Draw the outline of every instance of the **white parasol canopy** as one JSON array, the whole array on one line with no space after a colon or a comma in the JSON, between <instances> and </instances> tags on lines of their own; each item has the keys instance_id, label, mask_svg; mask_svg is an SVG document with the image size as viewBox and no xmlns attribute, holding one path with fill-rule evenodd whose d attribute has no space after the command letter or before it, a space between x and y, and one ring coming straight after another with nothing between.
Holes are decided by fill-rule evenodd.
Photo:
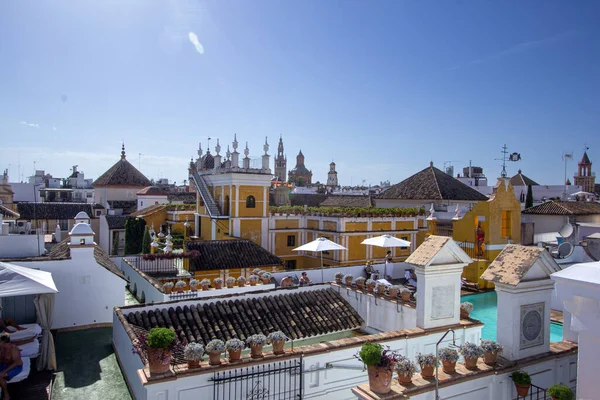
<instances>
[{"instance_id":1,"label":"white parasol canopy","mask_svg":"<svg viewBox=\"0 0 600 400\"><path fill-rule=\"evenodd\" d=\"M10 263L0 262L0 297L6 297L50 293L58 293L57 289L50 272L47 272L19 266Z\"/></svg>"},{"instance_id":2,"label":"white parasol canopy","mask_svg":"<svg viewBox=\"0 0 600 400\"><path fill-rule=\"evenodd\" d=\"M321 252L321 260L322 282L323 280L323 251L336 250L348 250L344 247L326 238L321 237L292 250L294 251L306 251Z\"/></svg>"},{"instance_id":3,"label":"white parasol canopy","mask_svg":"<svg viewBox=\"0 0 600 400\"><path fill-rule=\"evenodd\" d=\"M366 239L361 242L361 244L376 246L381 247L408 247L412 244L410 242L387 234L375 237Z\"/></svg>"}]
</instances>

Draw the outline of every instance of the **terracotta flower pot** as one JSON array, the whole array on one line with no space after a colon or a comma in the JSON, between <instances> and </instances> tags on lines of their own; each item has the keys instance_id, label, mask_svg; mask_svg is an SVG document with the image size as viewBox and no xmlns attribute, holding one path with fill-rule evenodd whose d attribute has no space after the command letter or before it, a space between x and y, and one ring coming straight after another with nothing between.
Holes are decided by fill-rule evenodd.
<instances>
[{"instance_id":1,"label":"terracotta flower pot","mask_svg":"<svg viewBox=\"0 0 600 400\"><path fill-rule=\"evenodd\" d=\"M353 280L351 279L346 279L345 281L345 285L348 286L352 286L352 284Z\"/></svg>"},{"instance_id":2,"label":"terracotta flower pot","mask_svg":"<svg viewBox=\"0 0 600 400\"><path fill-rule=\"evenodd\" d=\"M484 363L489 366L494 366L497 360L498 352L486 351L484 353L483 359L484 357Z\"/></svg>"},{"instance_id":3,"label":"terracotta flower pot","mask_svg":"<svg viewBox=\"0 0 600 400\"><path fill-rule=\"evenodd\" d=\"M227 288L232 288L234 287L234 283L231 283L227 282Z\"/></svg>"},{"instance_id":4,"label":"terracotta flower pot","mask_svg":"<svg viewBox=\"0 0 600 400\"><path fill-rule=\"evenodd\" d=\"M184 291L184 287L179 287L181 288L176 288L176 293L183 293Z\"/></svg>"},{"instance_id":5,"label":"terracotta flower pot","mask_svg":"<svg viewBox=\"0 0 600 400\"><path fill-rule=\"evenodd\" d=\"M200 368L200 361L189 360L187 361L188 369L195 369Z\"/></svg>"},{"instance_id":6,"label":"terracotta flower pot","mask_svg":"<svg viewBox=\"0 0 600 400\"><path fill-rule=\"evenodd\" d=\"M398 296L399 291L394 289L390 289L388 295L389 298L392 299L396 299Z\"/></svg>"},{"instance_id":7,"label":"terracotta flower pot","mask_svg":"<svg viewBox=\"0 0 600 400\"><path fill-rule=\"evenodd\" d=\"M442 360L443 367L443 371L448 374L453 373L455 372L456 362L451 362L446 360Z\"/></svg>"},{"instance_id":8,"label":"terracotta flower pot","mask_svg":"<svg viewBox=\"0 0 600 400\"><path fill-rule=\"evenodd\" d=\"M367 285L367 288L369 293L373 293L375 288L375 285Z\"/></svg>"},{"instance_id":9,"label":"terracotta flower pot","mask_svg":"<svg viewBox=\"0 0 600 400\"><path fill-rule=\"evenodd\" d=\"M249 281L251 287L252 286L256 286L257 282L258 281Z\"/></svg>"},{"instance_id":10,"label":"terracotta flower pot","mask_svg":"<svg viewBox=\"0 0 600 400\"><path fill-rule=\"evenodd\" d=\"M172 356L171 351L167 349L161 348L148 348L147 352L149 368L150 374L160 374L168 372L170 368L170 364Z\"/></svg>"},{"instance_id":11,"label":"terracotta flower pot","mask_svg":"<svg viewBox=\"0 0 600 400\"><path fill-rule=\"evenodd\" d=\"M270 278L263 278L262 281L263 284L269 284L270 282Z\"/></svg>"},{"instance_id":12,"label":"terracotta flower pot","mask_svg":"<svg viewBox=\"0 0 600 400\"><path fill-rule=\"evenodd\" d=\"M238 287L245 287L246 285L247 284L243 281L238 281Z\"/></svg>"},{"instance_id":13,"label":"terracotta flower pot","mask_svg":"<svg viewBox=\"0 0 600 400\"><path fill-rule=\"evenodd\" d=\"M339 284L343 283L342 282L342 278L334 278L336 279L336 283Z\"/></svg>"},{"instance_id":14,"label":"terracotta flower pot","mask_svg":"<svg viewBox=\"0 0 600 400\"><path fill-rule=\"evenodd\" d=\"M460 311L460 318L463 319L468 319L470 314L469 312L465 311L462 309Z\"/></svg>"},{"instance_id":15,"label":"terracotta flower pot","mask_svg":"<svg viewBox=\"0 0 600 400\"><path fill-rule=\"evenodd\" d=\"M398 383L402 385L410 384L412 381L412 374L403 374L398 371L397 375L398 379Z\"/></svg>"},{"instance_id":16,"label":"terracotta flower pot","mask_svg":"<svg viewBox=\"0 0 600 400\"><path fill-rule=\"evenodd\" d=\"M369 389L373 392L379 394L386 394L391 391L391 387L393 376L392 370L389 368L385 368L374 366L368 366Z\"/></svg>"},{"instance_id":17,"label":"terracotta flower pot","mask_svg":"<svg viewBox=\"0 0 600 400\"><path fill-rule=\"evenodd\" d=\"M221 364L220 355L221 357L221 352L215 351L211 352L209 352L209 364L212 365L219 365Z\"/></svg>"},{"instance_id":18,"label":"terracotta flower pot","mask_svg":"<svg viewBox=\"0 0 600 400\"><path fill-rule=\"evenodd\" d=\"M251 358L255 359L262 358L264 357L262 352L263 348L263 345L251 345Z\"/></svg>"},{"instance_id":19,"label":"terracotta flower pot","mask_svg":"<svg viewBox=\"0 0 600 400\"><path fill-rule=\"evenodd\" d=\"M521 397L525 397L528 395L531 384L525 385L517 384L515 383L517 394Z\"/></svg>"},{"instance_id":20,"label":"terracotta flower pot","mask_svg":"<svg viewBox=\"0 0 600 400\"><path fill-rule=\"evenodd\" d=\"M173 289L172 287L167 287L163 288L165 294L171 294Z\"/></svg>"},{"instance_id":21,"label":"terracotta flower pot","mask_svg":"<svg viewBox=\"0 0 600 400\"><path fill-rule=\"evenodd\" d=\"M240 349L238 350L228 350L229 356L229 362L236 362L241 360L241 354L242 350Z\"/></svg>"},{"instance_id":22,"label":"terracotta flower pot","mask_svg":"<svg viewBox=\"0 0 600 400\"><path fill-rule=\"evenodd\" d=\"M357 284L357 289L363 290L364 288L364 282L358 281Z\"/></svg>"},{"instance_id":23,"label":"terracotta flower pot","mask_svg":"<svg viewBox=\"0 0 600 400\"><path fill-rule=\"evenodd\" d=\"M478 357L465 357L465 367L470 370L473 370L477 369L477 363Z\"/></svg>"},{"instance_id":24,"label":"terracotta flower pot","mask_svg":"<svg viewBox=\"0 0 600 400\"><path fill-rule=\"evenodd\" d=\"M209 285L202 285L202 290L204 291L208 291L209 289Z\"/></svg>"},{"instance_id":25,"label":"terracotta flower pot","mask_svg":"<svg viewBox=\"0 0 600 400\"><path fill-rule=\"evenodd\" d=\"M278 355L284 354L285 353L284 349L285 341L274 341L272 345L273 349L273 354Z\"/></svg>"},{"instance_id":26,"label":"terracotta flower pot","mask_svg":"<svg viewBox=\"0 0 600 400\"><path fill-rule=\"evenodd\" d=\"M223 282L217 283L216 282L214 283L215 289L222 289Z\"/></svg>"},{"instance_id":27,"label":"terracotta flower pot","mask_svg":"<svg viewBox=\"0 0 600 400\"><path fill-rule=\"evenodd\" d=\"M401 296L402 300L406 302L410 301L410 292L405 292L401 294Z\"/></svg>"},{"instance_id":28,"label":"terracotta flower pot","mask_svg":"<svg viewBox=\"0 0 600 400\"><path fill-rule=\"evenodd\" d=\"M190 286L190 291L193 292L197 292L198 290L199 289L195 286Z\"/></svg>"},{"instance_id":29,"label":"terracotta flower pot","mask_svg":"<svg viewBox=\"0 0 600 400\"><path fill-rule=\"evenodd\" d=\"M432 366L421 366L421 376L425 379L433 378L434 376L434 367Z\"/></svg>"}]
</instances>

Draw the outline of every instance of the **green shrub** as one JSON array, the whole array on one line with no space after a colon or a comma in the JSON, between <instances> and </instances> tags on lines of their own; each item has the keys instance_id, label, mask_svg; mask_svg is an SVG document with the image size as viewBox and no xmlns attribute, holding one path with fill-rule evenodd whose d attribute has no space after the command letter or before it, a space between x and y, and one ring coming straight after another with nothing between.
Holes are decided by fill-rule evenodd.
<instances>
[{"instance_id":1,"label":"green shrub","mask_svg":"<svg viewBox=\"0 0 600 400\"><path fill-rule=\"evenodd\" d=\"M528 373L524 371L518 370L519 371L514 371L511 375L512 380L517 384L523 385L527 385L531 384L531 379Z\"/></svg>"},{"instance_id":2,"label":"green shrub","mask_svg":"<svg viewBox=\"0 0 600 400\"><path fill-rule=\"evenodd\" d=\"M167 348L172 345L175 340L175 332L167 328L152 328L148 334L147 345L152 348Z\"/></svg>"},{"instance_id":3,"label":"green shrub","mask_svg":"<svg viewBox=\"0 0 600 400\"><path fill-rule=\"evenodd\" d=\"M548 393L550 396L559 400L574 400L575 397L573 393L569 387L565 385L559 384L554 384L556 385L552 385L548 390Z\"/></svg>"},{"instance_id":4,"label":"green shrub","mask_svg":"<svg viewBox=\"0 0 600 400\"><path fill-rule=\"evenodd\" d=\"M383 350L383 347L379 344L369 342L363 343L363 345L359 353L360 360L366 365L369 366L377 365L381 362L381 358Z\"/></svg>"}]
</instances>

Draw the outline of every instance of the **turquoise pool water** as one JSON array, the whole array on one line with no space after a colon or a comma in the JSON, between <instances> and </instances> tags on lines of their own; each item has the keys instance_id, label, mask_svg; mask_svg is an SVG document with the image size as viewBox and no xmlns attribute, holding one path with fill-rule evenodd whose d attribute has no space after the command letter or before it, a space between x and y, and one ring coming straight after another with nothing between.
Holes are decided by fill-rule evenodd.
<instances>
[{"instance_id":1,"label":"turquoise pool water","mask_svg":"<svg viewBox=\"0 0 600 400\"><path fill-rule=\"evenodd\" d=\"M461 301L467 301L472 303L474 307L470 314L472 318L476 319L484 323L484 326L482 330L482 339L496 340L497 326L497 295L495 291L471 295L463 296ZM551 323L550 330L550 342L558 342L562 341L562 325L557 323Z\"/></svg>"}]
</instances>

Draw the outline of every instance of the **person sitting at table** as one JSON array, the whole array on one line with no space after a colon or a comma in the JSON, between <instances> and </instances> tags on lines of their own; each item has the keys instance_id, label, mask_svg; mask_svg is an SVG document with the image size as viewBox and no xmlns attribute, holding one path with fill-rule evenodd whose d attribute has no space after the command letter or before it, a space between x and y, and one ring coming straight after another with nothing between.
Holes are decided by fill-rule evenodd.
<instances>
[{"instance_id":1,"label":"person sitting at table","mask_svg":"<svg viewBox=\"0 0 600 400\"><path fill-rule=\"evenodd\" d=\"M304 286L311 285L312 283L312 281L308 278L307 273L305 271L301 273L301 278L300 276L299 284L300 286Z\"/></svg>"},{"instance_id":2,"label":"person sitting at table","mask_svg":"<svg viewBox=\"0 0 600 400\"><path fill-rule=\"evenodd\" d=\"M293 285L293 279L291 275L288 275L281 280L280 285L282 288L287 287L292 287Z\"/></svg>"},{"instance_id":3,"label":"person sitting at table","mask_svg":"<svg viewBox=\"0 0 600 400\"><path fill-rule=\"evenodd\" d=\"M405 278L407 283L411 285L416 287L417 285L417 278L413 270L411 269L407 269L405 272Z\"/></svg>"},{"instance_id":4,"label":"person sitting at table","mask_svg":"<svg viewBox=\"0 0 600 400\"><path fill-rule=\"evenodd\" d=\"M471 288L474 289L479 290L479 284L470 282L465 278L463 277L461 277L461 287Z\"/></svg>"}]
</instances>

